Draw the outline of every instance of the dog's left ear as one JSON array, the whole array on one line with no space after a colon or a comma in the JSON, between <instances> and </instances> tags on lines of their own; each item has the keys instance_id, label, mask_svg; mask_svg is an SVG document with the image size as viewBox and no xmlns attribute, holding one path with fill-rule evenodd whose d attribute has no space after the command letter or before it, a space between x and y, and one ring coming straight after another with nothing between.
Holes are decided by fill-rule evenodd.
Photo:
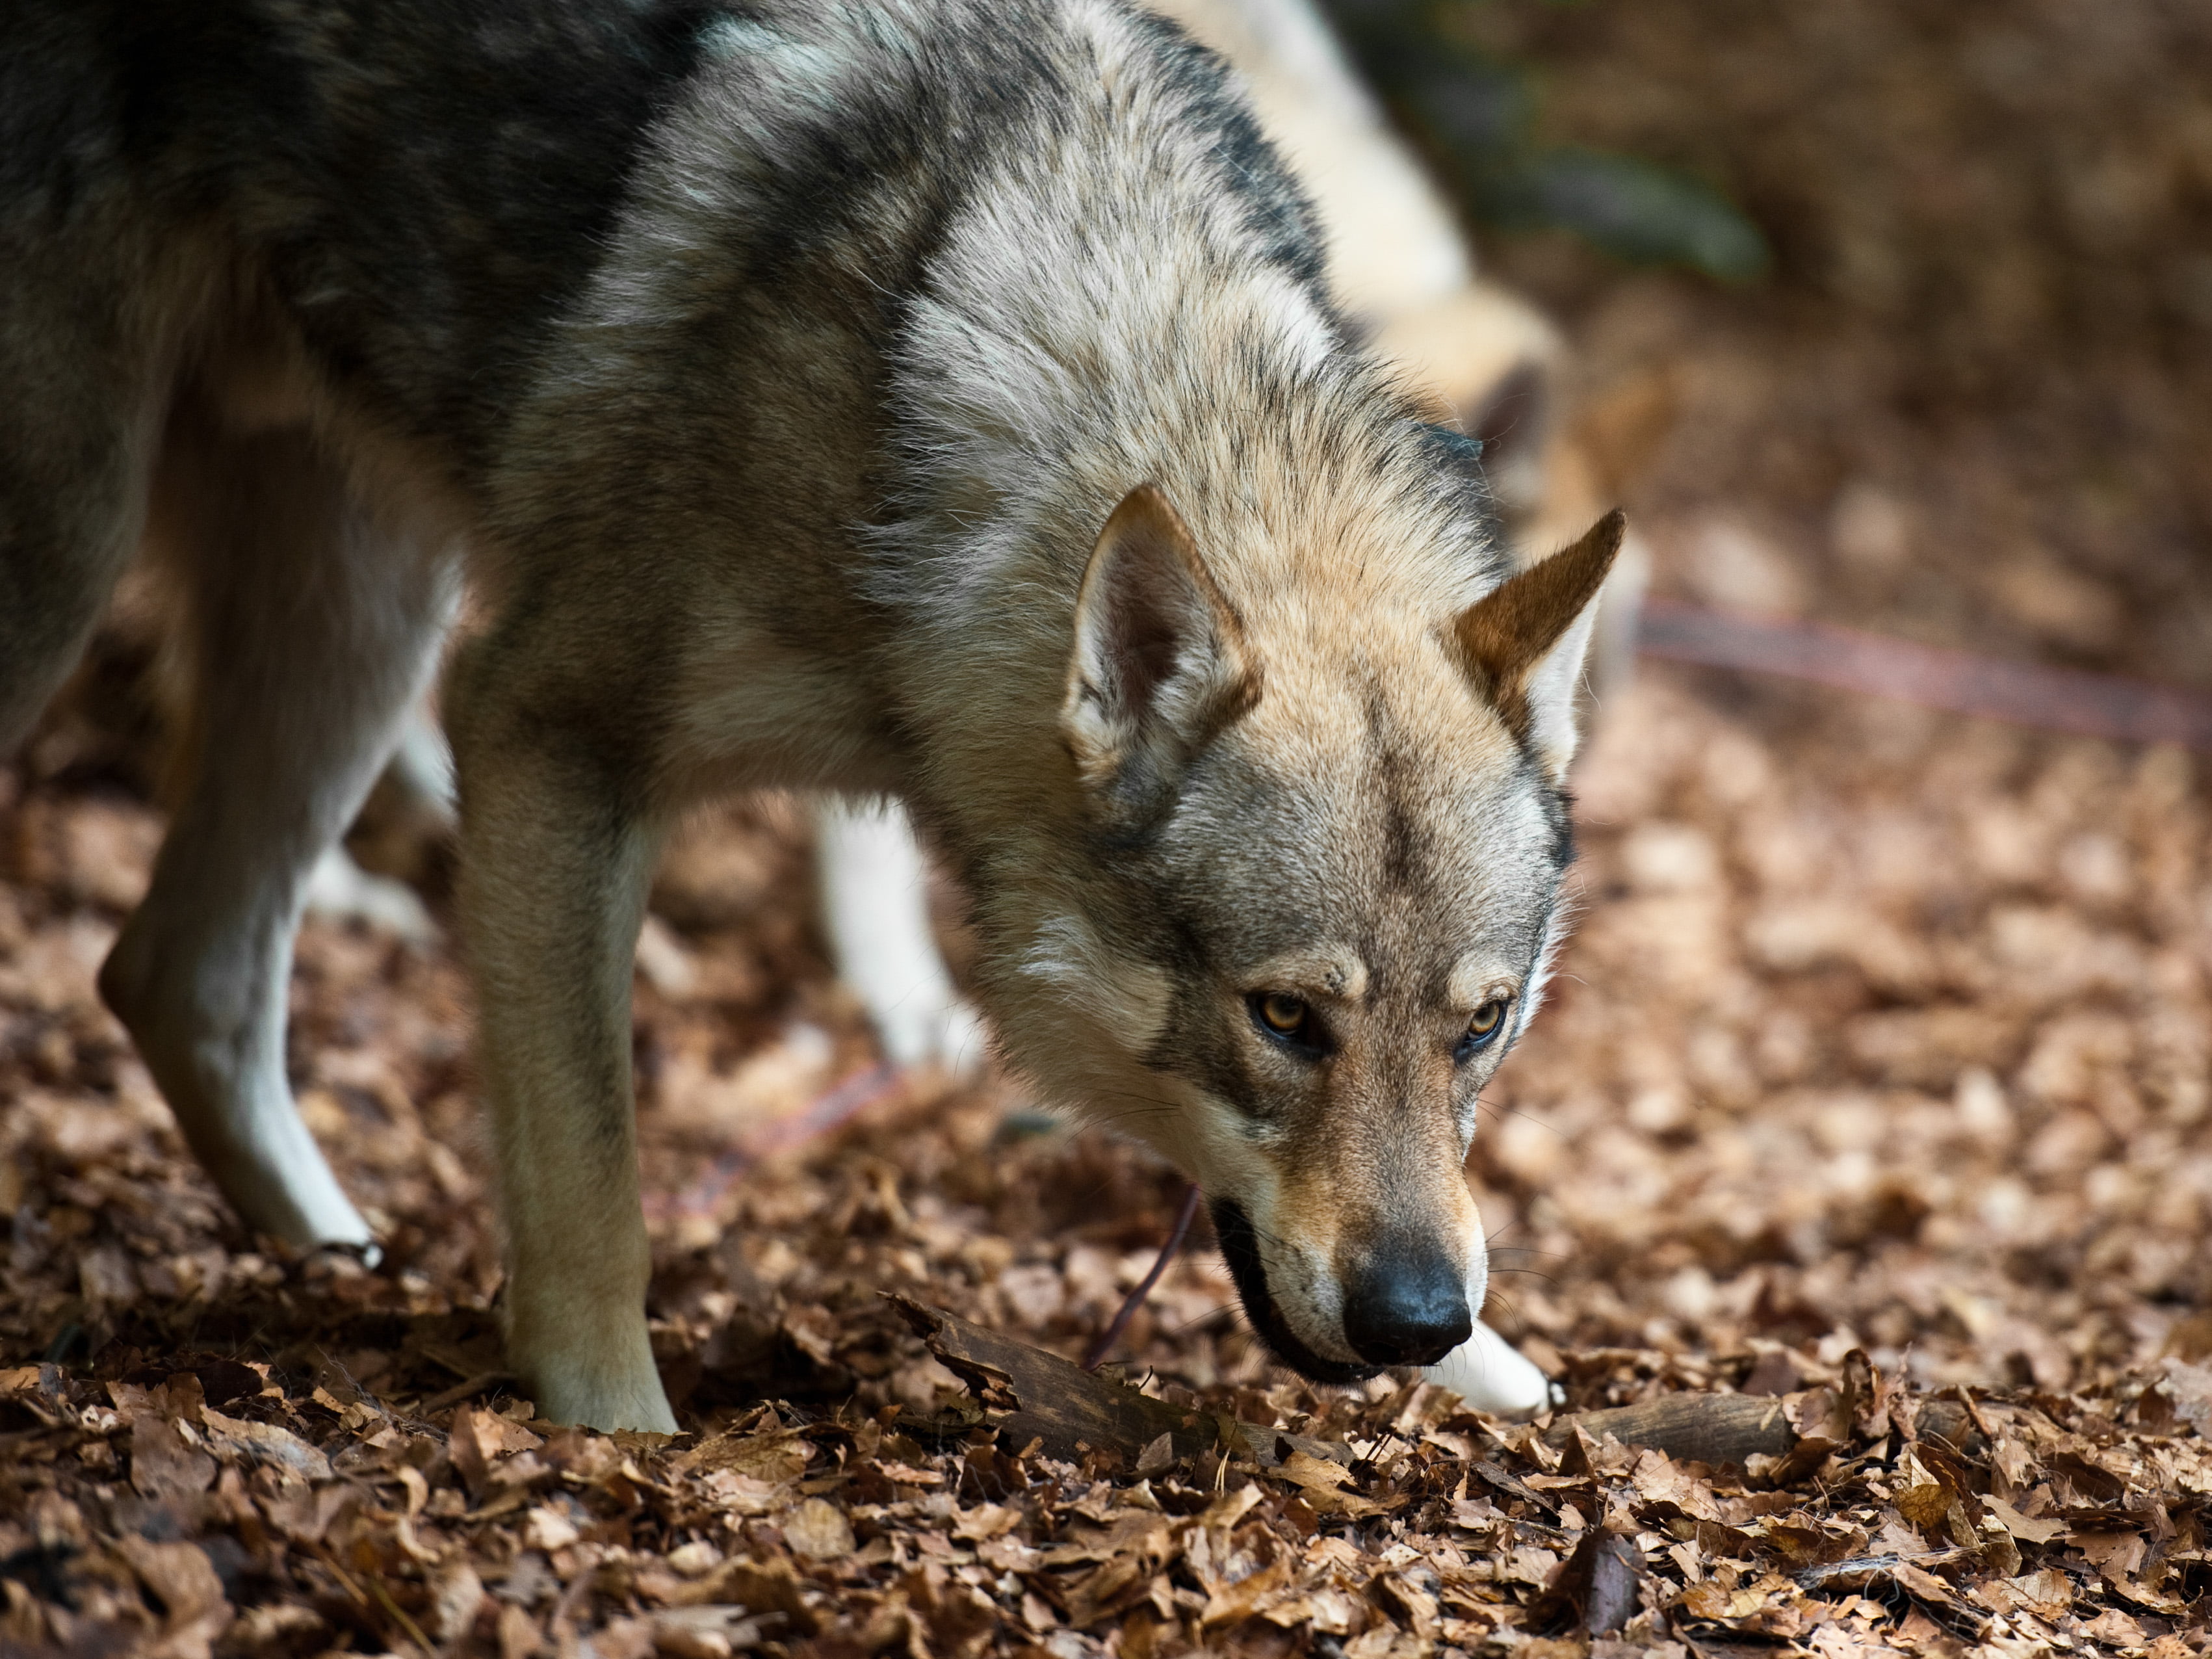
<instances>
[{"instance_id":1,"label":"dog's left ear","mask_svg":"<svg viewBox=\"0 0 2212 1659\"><path fill-rule=\"evenodd\" d=\"M1616 508L1569 548L1513 576L1459 616L1453 629L1474 678L1508 723L1547 766L1555 780L1563 779L1576 747L1575 691L1596 611L1596 597L1621 545L1626 516Z\"/></svg>"},{"instance_id":2,"label":"dog's left ear","mask_svg":"<svg viewBox=\"0 0 2212 1659\"><path fill-rule=\"evenodd\" d=\"M1061 714L1061 729L1082 780L1114 817L1141 823L1162 803L1189 759L1217 732L1256 702L1260 676L1240 620L1206 569L1188 527L1159 489L1146 483L1130 491L1107 520L1091 556L1077 599L1073 644Z\"/></svg>"}]
</instances>

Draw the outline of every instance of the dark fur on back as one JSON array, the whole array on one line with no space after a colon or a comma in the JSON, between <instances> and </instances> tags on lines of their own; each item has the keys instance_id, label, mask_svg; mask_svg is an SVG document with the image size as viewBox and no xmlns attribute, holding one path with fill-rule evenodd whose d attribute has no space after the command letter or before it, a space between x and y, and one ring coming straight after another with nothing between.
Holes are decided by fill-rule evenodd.
<instances>
[{"instance_id":1,"label":"dark fur on back","mask_svg":"<svg viewBox=\"0 0 2212 1659\"><path fill-rule=\"evenodd\" d=\"M37 198L50 221L65 218L101 168L119 166L167 215L223 225L261 268L328 371L378 399L380 415L410 434L457 444L481 466L523 389L544 331L594 265L650 125L695 67L703 8L687 3L610 7L544 0L512 5L391 0L286 5L246 0L48 6L33 2L28 27L46 39L9 53L0 92L0 198L14 210ZM73 36L70 68L57 75L56 35Z\"/></svg>"},{"instance_id":2,"label":"dark fur on back","mask_svg":"<svg viewBox=\"0 0 2212 1659\"><path fill-rule=\"evenodd\" d=\"M410 435L458 448L473 474L492 464L507 419L542 366L545 338L603 256L654 127L708 56L708 32L831 9L796 5L715 5L705 0L303 0L21 1L0 58L0 227L60 228L91 197L125 179L165 216L222 228L269 282L330 375L374 399L378 416ZM822 120L774 110L773 176L738 255L752 292L820 294L821 254L864 226L904 226L908 237L876 296L896 296L927 257L933 197L946 206L988 162L990 148L1051 117L1060 67L1028 47L1021 14L1049 10L1013 0L990 7L930 4L896 9L927 20L927 54ZM1241 105L1224 96L1222 64L1171 25L1147 18L1164 68L1214 124L1222 191L1237 198L1270 255L1318 288L1322 258L1311 211ZM895 331L896 303L885 303L878 326Z\"/></svg>"}]
</instances>

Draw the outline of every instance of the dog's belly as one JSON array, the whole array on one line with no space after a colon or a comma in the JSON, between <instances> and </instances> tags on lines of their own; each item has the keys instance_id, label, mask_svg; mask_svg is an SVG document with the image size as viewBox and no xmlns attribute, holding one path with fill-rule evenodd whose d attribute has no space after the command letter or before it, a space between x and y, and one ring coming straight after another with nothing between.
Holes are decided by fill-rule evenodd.
<instances>
[{"instance_id":1,"label":"dog's belly","mask_svg":"<svg viewBox=\"0 0 2212 1659\"><path fill-rule=\"evenodd\" d=\"M772 629L735 603L719 604L693 627L672 687L675 718L666 733L666 775L675 787L687 793L753 787L820 788L860 793L900 793L906 781L898 754L876 701L847 667L781 641Z\"/></svg>"}]
</instances>

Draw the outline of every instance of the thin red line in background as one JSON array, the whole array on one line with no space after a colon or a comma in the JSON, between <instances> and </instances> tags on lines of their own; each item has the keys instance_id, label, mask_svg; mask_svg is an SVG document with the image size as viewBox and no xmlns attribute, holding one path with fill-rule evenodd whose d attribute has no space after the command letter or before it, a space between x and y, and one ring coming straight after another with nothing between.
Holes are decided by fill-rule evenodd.
<instances>
[{"instance_id":1,"label":"thin red line in background","mask_svg":"<svg viewBox=\"0 0 2212 1659\"><path fill-rule=\"evenodd\" d=\"M2121 742L2174 744L2212 753L2212 696L2152 682L1989 659L1812 622L1710 611L1661 598L1646 599L1638 624L1638 647L1645 654L1674 661L1792 678L1953 712Z\"/></svg>"}]
</instances>

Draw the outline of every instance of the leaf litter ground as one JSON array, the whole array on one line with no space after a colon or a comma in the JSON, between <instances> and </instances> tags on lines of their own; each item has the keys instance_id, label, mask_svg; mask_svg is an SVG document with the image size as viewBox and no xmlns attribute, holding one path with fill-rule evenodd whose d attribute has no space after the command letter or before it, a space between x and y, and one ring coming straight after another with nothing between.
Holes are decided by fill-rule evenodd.
<instances>
[{"instance_id":1,"label":"leaf litter ground","mask_svg":"<svg viewBox=\"0 0 2212 1659\"><path fill-rule=\"evenodd\" d=\"M1496 1318L1565 1382L1569 1408L1543 1425L1501 1424L1401 1379L1329 1394L1272 1370L1244 1329L1218 1258L1203 1245L1173 1267L1124 1338L1121 1373L1203 1426L1231 1417L1301 1439L1050 1447L1014 1432L924 1345L886 1291L1073 1358L1146 1270L1182 1195L1179 1182L1127 1147L1041 1122L1012 1086L889 1078L813 951L792 815L771 803L698 825L670 858L637 994L641 1121L656 1246L655 1345L690 1432L672 1443L541 1426L501 1371L492 1309L499 1273L466 1067L465 994L447 951L312 923L299 953L293 1065L306 1111L391 1245L379 1267L245 1238L183 1155L164 1107L92 991L92 973L145 866L157 819L113 790L21 772L0 828L13 866L0 909L9 1258L0 1308L0 1632L24 1650L305 1653L331 1648L480 1653L1407 1651L1691 1650L2194 1651L2200 1640L2212 1323L2200 1316L2206 1211L2203 805L2185 762L1857 704L1763 724L1656 672L1610 712L1583 774L1582 926L1555 1000L1494 1093L1472 1167L1503 1268ZM1764 1428L1719 1467L1627 1407L1688 1400L1691 1424L1747 1404ZM807 1139L825 1099L849 1121Z\"/></svg>"},{"instance_id":2,"label":"leaf litter ground","mask_svg":"<svg viewBox=\"0 0 2212 1659\"><path fill-rule=\"evenodd\" d=\"M131 595L106 646L0 787L0 1651L594 1655L1264 1653L1620 1655L2197 1653L2207 1644L2212 1411L2209 797L2191 761L1663 667L1610 700L1579 774L1581 926L1549 1007L1494 1087L1470 1168L1498 1252L1497 1322L1563 1381L1567 1404L1545 1424L1502 1424L1399 1378L1344 1394L1309 1389L1267 1366L1202 1235L1129 1327L1113 1369L1152 1401L1102 1444L1036 1432L1015 1379L1061 1376L991 1340L1077 1356L1151 1264L1182 1188L1129 1149L1039 1121L1014 1085L888 1077L819 957L799 814L772 800L702 820L671 854L641 954L635 1042L659 1356L689 1432L672 1443L543 1425L501 1368L494 1311L500 1273L468 1066L465 993L448 950L313 922L301 943L290 1067L308 1117L387 1244L379 1266L245 1237L198 1173L91 980L156 843ZM1753 295L1613 270L1541 238L1503 249L1504 265L1570 320L1586 356L1583 436L1653 538L1662 592L2202 685L2209 318L2187 230L2206 189L2203 18L2181 6L1948 12L1868 0L1800 22L1749 0L1569 9L1500 0L1466 21L1553 74L1558 135L1680 161L1729 183L1778 234L1776 276ZM926 1339L890 1294L951 1315ZM416 863L407 839L361 854Z\"/></svg>"}]
</instances>

